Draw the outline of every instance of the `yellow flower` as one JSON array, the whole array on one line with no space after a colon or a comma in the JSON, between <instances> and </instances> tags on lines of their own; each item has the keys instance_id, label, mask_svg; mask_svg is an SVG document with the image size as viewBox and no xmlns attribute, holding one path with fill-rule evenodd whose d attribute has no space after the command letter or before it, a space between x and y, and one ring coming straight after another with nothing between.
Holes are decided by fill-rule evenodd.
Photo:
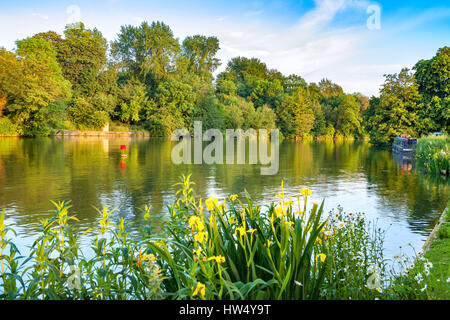
<instances>
[{"instance_id":1,"label":"yellow flower","mask_svg":"<svg viewBox=\"0 0 450 320\"><path fill-rule=\"evenodd\" d=\"M317 255L316 256L316 262L320 259L321 262L324 262L326 258L326 255L322 253Z\"/></svg>"},{"instance_id":2,"label":"yellow flower","mask_svg":"<svg viewBox=\"0 0 450 320\"><path fill-rule=\"evenodd\" d=\"M193 253L197 255L198 256L200 256L201 250L199 247L198 249L194 250L193 249Z\"/></svg>"},{"instance_id":3,"label":"yellow flower","mask_svg":"<svg viewBox=\"0 0 450 320\"><path fill-rule=\"evenodd\" d=\"M225 200L224 199L224 203L220 204L218 207L219 211L226 210Z\"/></svg>"},{"instance_id":4,"label":"yellow flower","mask_svg":"<svg viewBox=\"0 0 450 320\"><path fill-rule=\"evenodd\" d=\"M208 237L208 234L205 232L200 232L194 236L195 240L196 240L200 243L205 242L203 241L207 241Z\"/></svg>"},{"instance_id":5,"label":"yellow flower","mask_svg":"<svg viewBox=\"0 0 450 320\"><path fill-rule=\"evenodd\" d=\"M220 264L225 262L225 257L221 256L213 256L209 258L208 257L208 261L214 260L218 263Z\"/></svg>"},{"instance_id":6,"label":"yellow flower","mask_svg":"<svg viewBox=\"0 0 450 320\"><path fill-rule=\"evenodd\" d=\"M208 211L211 211L214 207L218 205L218 199L215 198L211 196L211 197L208 198L205 202L206 206Z\"/></svg>"},{"instance_id":7,"label":"yellow flower","mask_svg":"<svg viewBox=\"0 0 450 320\"><path fill-rule=\"evenodd\" d=\"M193 229L194 225L196 227L198 231L203 231L204 229L204 225L200 218L197 216L191 216L189 219L189 224L188 222L189 227Z\"/></svg>"},{"instance_id":8,"label":"yellow flower","mask_svg":"<svg viewBox=\"0 0 450 320\"><path fill-rule=\"evenodd\" d=\"M228 220L229 224L234 224L235 222L235 218L234 217L230 217Z\"/></svg>"},{"instance_id":9,"label":"yellow flower","mask_svg":"<svg viewBox=\"0 0 450 320\"><path fill-rule=\"evenodd\" d=\"M257 232L257 229L250 229L246 231L248 232L247 233L253 234L256 230Z\"/></svg>"},{"instance_id":10,"label":"yellow flower","mask_svg":"<svg viewBox=\"0 0 450 320\"><path fill-rule=\"evenodd\" d=\"M155 242L154 244L159 247L161 247L165 246L165 245L164 241L158 241L160 242Z\"/></svg>"},{"instance_id":11,"label":"yellow flower","mask_svg":"<svg viewBox=\"0 0 450 320\"><path fill-rule=\"evenodd\" d=\"M277 207L275 210L275 211L277 218L283 215L283 208L281 207Z\"/></svg>"},{"instance_id":12,"label":"yellow flower","mask_svg":"<svg viewBox=\"0 0 450 320\"><path fill-rule=\"evenodd\" d=\"M271 246L273 242L269 240L267 240L267 247L270 247Z\"/></svg>"},{"instance_id":13,"label":"yellow flower","mask_svg":"<svg viewBox=\"0 0 450 320\"><path fill-rule=\"evenodd\" d=\"M291 201L286 201L285 203L284 201L284 206L286 207L290 207L288 206L295 204Z\"/></svg>"},{"instance_id":14,"label":"yellow flower","mask_svg":"<svg viewBox=\"0 0 450 320\"><path fill-rule=\"evenodd\" d=\"M287 224L286 225L290 226L294 225L294 222L292 221L287 222L289 221L287 221L283 223Z\"/></svg>"},{"instance_id":15,"label":"yellow flower","mask_svg":"<svg viewBox=\"0 0 450 320\"><path fill-rule=\"evenodd\" d=\"M198 206L200 213L202 213L204 209L203 205L202 204L202 199L200 199L199 202L199 206Z\"/></svg>"},{"instance_id":16,"label":"yellow flower","mask_svg":"<svg viewBox=\"0 0 450 320\"><path fill-rule=\"evenodd\" d=\"M230 197L229 197L232 202L233 202L237 199L238 195L236 194L232 194L234 195L230 195Z\"/></svg>"},{"instance_id":17,"label":"yellow flower","mask_svg":"<svg viewBox=\"0 0 450 320\"><path fill-rule=\"evenodd\" d=\"M302 188L300 194L301 196L306 195L304 196L311 195L312 195L312 193L310 189L308 188Z\"/></svg>"},{"instance_id":18,"label":"yellow flower","mask_svg":"<svg viewBox=\"0 0 450 320\"><path fill-rule=\"evenodd\" d=\"M206 289L205 291L206 288L204 284L200 282L199 283L198 281L197 286L193 294L193 296L197 296L195 295L200 294L203 299L205 297L205 293Z\"/></svg>"},{"instance_id":19,"label":"yellow flower","mask_svg":"<svg viewBox=\"0 0 450 320\"><path fill-rule=\"evenodd\" d=\"M246 231L244 227L237 227L235 231L235 233L236 235L239 230L239 232L241 237L245 235Z\"/></svg>"}]
</instances>

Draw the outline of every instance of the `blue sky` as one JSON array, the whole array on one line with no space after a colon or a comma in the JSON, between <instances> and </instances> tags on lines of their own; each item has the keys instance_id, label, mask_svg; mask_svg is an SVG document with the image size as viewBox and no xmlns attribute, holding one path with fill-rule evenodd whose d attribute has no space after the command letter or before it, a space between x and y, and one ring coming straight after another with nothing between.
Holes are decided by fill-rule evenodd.
<instances>
[{"instance_id":1,"label":"blue sky","mask_svg":"<svg viewBox=\"0 0 450 320\"><path fill-rule=\"evenodd\" d=\"M327 78L338 83L348 92L361 92L367 95L377 95L384 78L382 74L399 72L403 66L410 68L420 59L428 59L435 55L438 48L450 45L450 0L434 1L405 0L391 1L342 0L250 1L205 1L166 0L162 1L136 0L73 0L69 1L31 0L0 0L0 45L13 50L15 40L30 36L38 32L53 30L61 33L67 23L80 19L89 27L97 27L108 40L113 40L120 29L120 25L130 24L136 25L143 21L163 21L171 27L176 37L182 41L187 35L200 34L218 36L222 47L218 55L222 62L218 72L224 69L228 60L235 56L258 57L271 68L275 68L285 74L299 74L310 82L316 82L323 78ZM374 19L374 9L379 8L379 19ZM376 29L376 21L381 22Z\"/></svg>"}]
</instances>

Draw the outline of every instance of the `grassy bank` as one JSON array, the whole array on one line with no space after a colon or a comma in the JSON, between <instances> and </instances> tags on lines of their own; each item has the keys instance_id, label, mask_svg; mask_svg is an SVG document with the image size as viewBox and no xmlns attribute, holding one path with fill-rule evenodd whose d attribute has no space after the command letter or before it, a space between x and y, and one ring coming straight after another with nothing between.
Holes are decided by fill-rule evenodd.
<instances>
[{"instance_id":1,"label":"grassy bank","mask_svg":"<svg viewBox=\"0 0 450 320\"><path fill-rule=\"evenodd\" d=\"M432 241L430 245L425 244L424 252L420 252L414 260L403 257L401 254L396 257L396 262L402 271L401 273L397 275L387 293L388 297L396 299L421 300L446 300L450 299L450 234L450 202L449 202L441 224L437 226L438 228L436 233L432 233L429 240Z\"/></svg>"},{"instance_id":2,"label":"grassy bank","mask_svg":"<svg viewBox=\"0 0 450 320\"><path fill-rule=\"evenodd\" d=\"M437 232L435 240L431 244L429 250L425 252L425 257L435 266L431 271L432 284L430 292L430 297L433 299L441 299L450 300L450 202L445 214L444 220Z\"/></svg>"},{"instance_id":3,"label":"grassy bank","mask_svg":"<svg viewBox=\"0 0 450 320\"><path fill-rule=\"evenodd\" d=\"M426 169L428 172L438 174L448 175L450 168L450 137L446 135L441 136L428 136L420 138L417 145L416 153L418 164Z\"/></svg>"}]
</instances>

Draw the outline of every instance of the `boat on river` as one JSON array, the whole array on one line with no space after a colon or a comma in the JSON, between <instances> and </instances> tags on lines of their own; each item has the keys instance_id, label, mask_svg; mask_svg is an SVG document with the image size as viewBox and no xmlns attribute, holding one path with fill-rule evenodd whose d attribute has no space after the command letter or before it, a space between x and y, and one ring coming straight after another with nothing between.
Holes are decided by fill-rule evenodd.
<instances>
[{"instance_id":1,"label":"boat on river","mask_svg":"<svg viewBox=\"0 0 450 320\"><path fill-rule=\"evenodd\" d=\"M413 138L405 134L404 134L400 136L396 136L394 139L393 146L392 145L393 149L394 152L403 153L415 152L417 144L417 138Z\"/></svg>"}]
</instances>

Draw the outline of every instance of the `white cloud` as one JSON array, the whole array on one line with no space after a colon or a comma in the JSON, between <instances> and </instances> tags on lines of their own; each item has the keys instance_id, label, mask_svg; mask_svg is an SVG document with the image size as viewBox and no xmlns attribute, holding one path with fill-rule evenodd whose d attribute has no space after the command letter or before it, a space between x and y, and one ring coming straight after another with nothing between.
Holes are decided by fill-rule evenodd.
<instances>
[{"instance_id":1,"label":"white cloud","mask_svg":"<svg viewBox=\"0 0 450 320\"><path fill-rule=\"evenodd\" d=\"M254 11L250 11L245 13L244 16L249 17L253 16L257 16L262 14L265 12L262 10L258 10Z\"/></svg>"},{"instance_id":2,"label":"white cloud","mask_svg":"<svg viewBox=\"0 0 450 320\"><path fill-rule=\"evenodd\" d=\"M48 15L44 15L40 13L32 13L32 16L38 17L44 20L48 20L49 18L49 16Z\"/></svg>"}]
</instances>

